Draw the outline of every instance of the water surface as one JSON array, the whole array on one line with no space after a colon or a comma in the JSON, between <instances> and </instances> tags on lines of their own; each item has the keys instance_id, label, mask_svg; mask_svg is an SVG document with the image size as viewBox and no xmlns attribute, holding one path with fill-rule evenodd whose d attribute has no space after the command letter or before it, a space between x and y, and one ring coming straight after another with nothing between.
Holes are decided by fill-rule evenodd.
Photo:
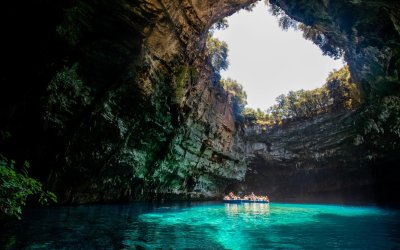
<instances>
[{"instance_id":1,"label":"water surface","mask_svg":"<svg viewBox=\"0 0 400 250\"><path fill-rule=\"evenodd\" d=\"M120 205L93 205L40 209L27 209L23 220L3 229L0 235L0 249L400 249L400 221L398 212L374 207L358 207L325 205L270 203L272 204L246 204L242 205L215 203L182 203L155 205L139 203Z\"/></svg>"}]
</instances>

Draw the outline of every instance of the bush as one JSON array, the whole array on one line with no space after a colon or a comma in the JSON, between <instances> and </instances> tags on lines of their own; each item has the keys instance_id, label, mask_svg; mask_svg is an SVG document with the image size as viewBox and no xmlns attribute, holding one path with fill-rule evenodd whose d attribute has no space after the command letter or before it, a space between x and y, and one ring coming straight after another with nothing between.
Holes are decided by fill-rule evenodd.
<instances>
[{"instance_id":1,"label":"bush","mask_svg":"<svg viewBox=\"0 0 400 250\"><path fill-rule=\"evenodd\" d=\"M25 161L22 168L21 172L17 172L15 168L15 161L10 161L2 155L0 155L0 187L1 185L0 194L0 210L3 216L21 218L22 211L22 207L26 205L29 196L36 196L40 204L47 204L50 202L57 202L56 196L51 192L43 190L42 184L38 181L28 176L29 163Z\"/></svg>"}]
</instances>

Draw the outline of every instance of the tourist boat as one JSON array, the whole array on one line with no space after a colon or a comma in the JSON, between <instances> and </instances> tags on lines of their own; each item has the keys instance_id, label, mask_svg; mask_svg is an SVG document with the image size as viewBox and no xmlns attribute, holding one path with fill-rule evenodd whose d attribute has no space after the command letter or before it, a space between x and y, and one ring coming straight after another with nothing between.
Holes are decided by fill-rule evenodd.
<instances>
[{"instance_id":1,"label":"tourist boat","mask_svg":"<svg viewBox=\"0 0 400 250\"><path fill-rule=\"evenodd\" d=\"M269 201L263 200L249 200L241 199L233 200L235 199L225 200L224 198L223 202L226 203L231 204L235 204L252 203L260 203L265 204L269 203Z\"/></svg>"}]
</instances>

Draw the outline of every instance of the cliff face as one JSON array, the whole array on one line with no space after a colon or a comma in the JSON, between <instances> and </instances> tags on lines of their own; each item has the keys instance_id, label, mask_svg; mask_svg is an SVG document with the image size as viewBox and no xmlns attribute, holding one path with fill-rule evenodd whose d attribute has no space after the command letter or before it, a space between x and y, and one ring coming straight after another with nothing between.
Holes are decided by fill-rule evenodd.
<instances>
[{"instance_id":1,"label":"cliff face","mask_svg":"<svg viewBox=\"0 0 400 250\"><path fill-rule=\"evenodd\" d=\"M364 0L347 1L343 2L326 0L322 1L308 1L304 0L292 1L272 0L271 2L282 8L287 14L293 18L317 29L323 34L319 42L320 46L327 49L331 52L341 50L345 52L345 58L349 65L352 76L359 85L366 98L372 98L378 95L391 95L399 92L399 77L398 72L399 66L400 5L399 1L389 0L378 0L370 1Z\"/></svg>"},{"instance_id":2,"label":"cliff face","mask_svg":"<svg viewBox=\"0 0 400 250\"><path fill-rule=\"evenodd\" d=\"M26 4L34 14L43 14L43 19L32 24L27 21L32 14L20 17L17 6L8 6L11 17L22 18L29 25L39 29L46 27L38 39L22 56L37 57L39 71L28 77L15 75L17 62L5 71L5 82L17 82L20 86L5 96L5 122L1 129L11 136L2 143L2 151L14 158L29 160L34 167L34 173L48 182L64 202L87 202L157 198L166 196L193 197L191 198L216 196L229 179L243 180L246 167L243 157L236 145L235 126L231 105L225 92L214 80L204 52L205 40L210 26L217 20L236 11L254 1L174 1L164 0L160 1L93 1L66 2L56 4L45 1L38 5ZM37 48L47 52L43 55L34 52ZM38 89L33 89L27 83L28 78ZM7 53L10 60L15 60L13 53ZM28 88L23 98L19 91ZM60 16L49 16L48 12L55 12ZM11 48L14 37L6 44Z\"/></svg>"},{"instance_id":3,"label":"cliff face","mask_svg":"<svg viewBox=\"0 0 400 250\"><path fill-rule=\"evenodd\" d=\"M269 128L257 126L251 126L245 129L244 134L246 148L249 164L244 182L235 187L239 191L264 193L268 192L275 200L286 201L336 202L347 203L374 203L394 205L399 203L397 194L400 189L398 183L400 172L397 166L399 148L390 146L390 139L383 143L372 139L367 143L360 140L360 130L364 129L367 124L363 123L364 107L356 111L322 115L312 120L292 122L284 125Z\"/></svg>"},{"instance_id":4,"label":"cliff face","mask_svg":"<svg viewBox=\"0 0 400 250\"><path fill-rule=\"evenodd\" d=\"M2 122L0 126L0 153L22 162L27 159L32 165L32 173L46 183L49 188L57 192L63 202L92 202L118 200L153 199L168 197L193 198L219 196L229 184L243 180L246 172L246 152L244 138L236 128L228 96L215 81L204 47L209 27L218 20L256 1L254 0L234 0L228 1L200 0L185 1L165 0L114 1L96 0L74 1L43 1L33 3L28 1L22 5L7 2L1 24L4 35L2 53L7 64L2 70L0 100ZM399 114L398 89L399 55L399 20L398 3L394 1L349 1L342 3L334 1L277 1L279 5L292 17L313 25L334 39L345 52L353 73L361 84L368 100L377 100L375 105L359 116L372 126L357 137L363 143L380 141L394 151L398 149L397 138L387 143L385 138L398 134ZM308 124L283 132L286 144L273 143L272 152L278 152L273 162L281 162L287 157L305 162L298 165L286 164L289 169L307 168L317 169L319 150L303 149L295 140L291 142L292 135ZM343 143L333 145L325 143L322 151L326 161L342 154L343 160L361 164L352 158L354 152ZM292 172L278 172L273 164L273 172L265 172L265 176L294 176ZM350 119L345 116L340 131L347 129L353 134ZM259 162L254 164L265 165L269 154L262 154ZM282 153L289 146L293 148L289 156ZM323 169L338 169L327 162ZM342 185L349 185L353 172L349 172L349 180ZM371 151L378 150L375 144L370 144ZM303 139L305 143L311 141L311 137ZM246 179L248 184L254 176Z\"/></svg>"},{"instance_id":5,"label":"cliff face","mask_svg":"<svg viewBox=\"0 0 400 250\"><path fill-rule=\"evenodd\" d=\"M371 162L371 155L367 154L364 145L356 145L357 130L354 124L354 117L358 115L356 111L347 113L329 114L321 116L313 120L293 122L280 127L266 128L262 129L258 126L247 127L245 132L246 142L246 151L250 159L250 163L243 188L250 192L267 192L277 200L285 200L300 201L309 200L313 201L358 202L376 200L376 189L377 181Z\"/></svg>"},{"instance_id":6,"label":"cliff face","mask_svg":"<svg viewBox=\"0 0 400 250\"><path fill-rule=\"evenodd\" d=\"M291 199L300 201L309 199L318 201L373 202L399 204L399 186L397 180L400 176L400 172L397 168L399 157L399 119L400 115L399 80L400 65L399 42L400 4L396 1L286 1L279 0L270 2L282 8L289 16L314 28L319 32L317 43L327 54L343 53L349 65L352 77L359 86L364 98L365 104L358 111L345 114L335 114L319 117L311 121L300 121L256 135L247 132L245 136L248 142L247 148L251 161L243 188L269 192L278 199L284 200Z\"/></svg>"}]
</instances>

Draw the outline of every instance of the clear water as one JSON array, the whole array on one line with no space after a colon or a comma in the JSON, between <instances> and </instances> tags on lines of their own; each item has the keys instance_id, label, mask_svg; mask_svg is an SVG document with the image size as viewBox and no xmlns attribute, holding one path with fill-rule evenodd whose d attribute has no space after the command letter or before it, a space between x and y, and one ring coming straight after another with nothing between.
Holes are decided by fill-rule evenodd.
<instances>
[{"instance_id":1,"label":"clear water","mask_svg":"<svg viewBox=\"0 0 400 250\"><path fill-rule=\"evenodd\" d=\"M98 205L26 210L25 219L2 230L0 237L0 249L400 249L400 215L398 211L385 210L374 207L358 207L323 205L291 204L273 203L269 204L249 204L241 205L216 203L166 204L156 206L138 203L122 205Z\"/></svg>"}]
</instances>

